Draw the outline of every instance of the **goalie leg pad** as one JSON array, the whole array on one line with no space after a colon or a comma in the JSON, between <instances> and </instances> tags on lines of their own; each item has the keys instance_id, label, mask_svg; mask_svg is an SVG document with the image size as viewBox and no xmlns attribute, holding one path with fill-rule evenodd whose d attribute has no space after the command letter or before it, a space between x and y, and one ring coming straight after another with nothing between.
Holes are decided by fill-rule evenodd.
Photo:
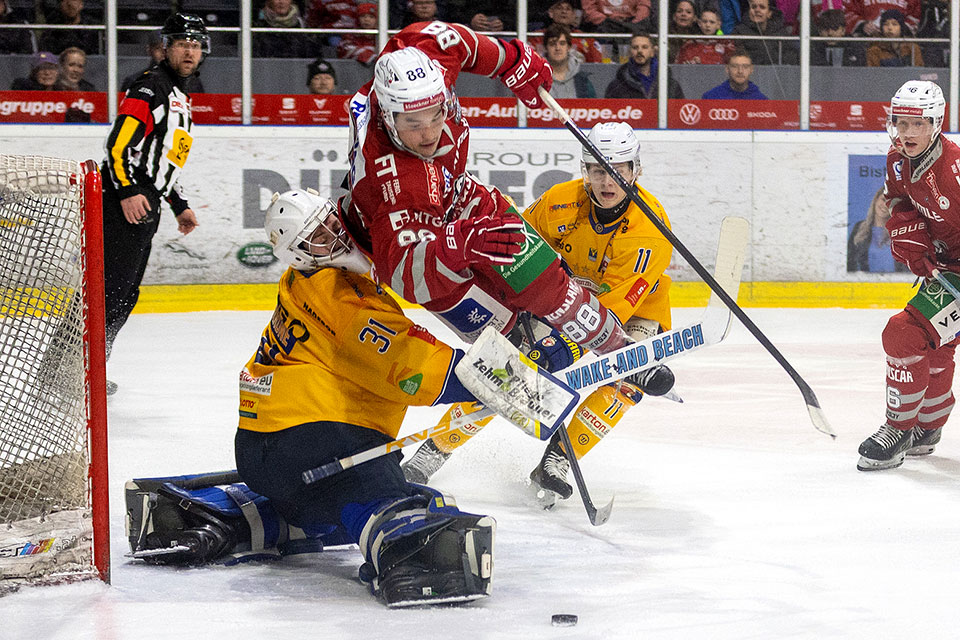
<instances>
[{"instance_id":1,"label":"goalie leg pad","mask_svg":"<svg viewBox=\"0 0 960 640\"><path fill-rule=\"evenodd\" d=\"M360 538L360 546L366 560L360 571L361 578L370 583L372 592L389 607L398 607L472 600L489 595L492 589L493 547L496 524L492 517L461 512L451 499L428 487L418 487L418 494L407 498L383 501L367 521Z\"/></svg>"},{"instance_id":2,"label":"goalie leg pad","mask_svg":"<svg viewBox=\"0 0 960 640\"><path fill-rule=\"evenodd\" d=\"M273 558L292 553L313 552L322 550L324 539L338 533L327 528L308 532L289 525L279 516L268 499L254 492L242 483L190 488L206 478L214 482L232 479L222 474L202 474L169 478L140 479L128 482L126 488L127 532L133 557L157 564L195 565L220 560L228 564L254 559Z\"/></svg>"}]
</instances>

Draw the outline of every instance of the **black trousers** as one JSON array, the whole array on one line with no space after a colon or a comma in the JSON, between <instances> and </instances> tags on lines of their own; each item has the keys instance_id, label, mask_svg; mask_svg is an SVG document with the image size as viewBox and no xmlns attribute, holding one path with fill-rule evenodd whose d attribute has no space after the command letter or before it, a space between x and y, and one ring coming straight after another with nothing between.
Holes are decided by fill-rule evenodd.
<instances>
[{"instance_id":1,"label":"black trousers","mask_svg":"<svg viewBox=\"0 0 960 640\"><path fill-rule=\"evenodd\" d=\"M340 524L343 507L351 502L361 504L389 498L413 495L412 487L405 481L400 465L402 454L398 451L371 460L309 485L304 485L301 473L332 461L392 441L390 437L371 429L338 422L313 422L270 433L263 433L238 429L235 439L235 453L238 473L252 490L269 498L280 514L291 524L301 527L322 524Z\"/></svg>"},{"instance_id":2,"label":"black trousers","mask_svg":"<svg viewBox=\"0 0 960 640\"><path fill-rule=\"evenodd\" d=\"M158 195L147 195L151 212L141 224L131 224L124 218L119 196L108 181L104 182L103 193L104 283L105 287L106 353L109 359L114 340L135 306L139 297L140 287L152 248L152 240L159 226L160 210L160 200Z\"/></svg>"}]
</instances>

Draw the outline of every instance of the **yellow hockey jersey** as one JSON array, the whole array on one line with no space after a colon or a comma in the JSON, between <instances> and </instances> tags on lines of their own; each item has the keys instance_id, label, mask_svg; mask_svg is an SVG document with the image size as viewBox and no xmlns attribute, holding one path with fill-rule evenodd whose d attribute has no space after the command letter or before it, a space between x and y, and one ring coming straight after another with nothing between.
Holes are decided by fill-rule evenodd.
<instances>
[{"instance_id":1,"label":"yellow hockey jersey","mask_svg":"<svg viewBox=\"0 0 960 640\"><path fill-rule=\"evenodd\" d=\"M598 299L624 323L634 316L659 322L665 331L671 327L669 292L671 280L664 272L671 260L673 247L635 204L631 202L626 212L615 222L605 225L596 220L593 203L586 192L582 178L555 185L524 211L523 216L562 257L570 268L576 281L597 295ZM659 200L637 184L639 195L670 229L669 220Z\"/></svg>"},{"instance_id":2,"label":"yellow hockey jersey","mask_svg":"<svg viewBox=\"0 0 960 640\"><path fill-rule=\"evenodd\" d=\"M453 373L454 351L426 330L407 319L393 298L367 277L331 268L305 273L290 268L280 280L277 308L262 335L258 350L241 371L239 385L239 428L267 433L315 421L337 421L374 429L395 439L409 405L432 405L440 396Z\"/></svg>"}]
</instances>

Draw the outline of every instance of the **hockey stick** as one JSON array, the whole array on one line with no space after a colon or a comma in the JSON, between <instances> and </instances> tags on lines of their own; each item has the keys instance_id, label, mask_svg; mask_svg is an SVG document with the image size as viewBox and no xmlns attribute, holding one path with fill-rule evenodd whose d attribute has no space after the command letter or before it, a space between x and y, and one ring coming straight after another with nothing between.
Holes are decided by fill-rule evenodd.
<instances>
[{"instance_id":1,"label":"hockey stick","mask_svg":"<svg viewBox=\"0 0 960 640\"><path fill-rule=\"evenodd\" d=\"M939 269L934 268L931 272L934 277L938 282L949 294L953 296L955 305L960 306L960 292L945 276Z\"/></svg>"},{"instance_id":2,"label":"hockey stick","mask_svg":"<svg viewBox=\"0 0 960 640\"><path fill-rule=\"evenodd\" d=\"M579 391L587 391L661 364L682 354L718 343L726 337L731 325L730 313L716 296L711 296L702 319L697 323L637 342L601 356L589 354L570 367L557 373L572 388ZM436 425L405 437L325 464L302 473L303 482L308 485L362 463L415 443L449 432L476 421L495 415L494 410L484 407L479 410L454 419L444 425ZM716 278L724 290L736 295L740 285L746 241L749 233L748 222L744 218L728 217L722 223L715 269ZM677 350L677 345L685 345L682 350Z\"/></svg>"},{"instance_id":3,"label":"hockey stick","mask_svg":"<svg viewBox=\"0 0 960 640\"><path fill-rule=\"evenodd\" d=\"M722 288L700 262L658 217L640 196L636 188L620 175L592 142L583 133L566 112L544 88L540 86L539 95L544 101L564 122L565 127L587 148L625 193L639 208L712 290L789 375L798 387L806 404L809 416L816 429L834 438L836 434L830 426L815 394L809 385L765 335L727 293Z\"/></svg>"},{"instance_id":4,"label":"hockey stick","mask_svg":"<svg viewBox=\"0 0 960 640\"><path fill-rule=\"evenodd\" d=\"M565 454L569 462L571 471L573 475L583 504L591 524L597 526L604 524L610 517L615 496L612 496L609 502L599 509L594 504L590 496L576 455L565 424L561 424L558 429ZM521 321L522 329L528 342L532 345L536 344L529 318L526 314L521 314Z\"/></svg>"}]
</instances>

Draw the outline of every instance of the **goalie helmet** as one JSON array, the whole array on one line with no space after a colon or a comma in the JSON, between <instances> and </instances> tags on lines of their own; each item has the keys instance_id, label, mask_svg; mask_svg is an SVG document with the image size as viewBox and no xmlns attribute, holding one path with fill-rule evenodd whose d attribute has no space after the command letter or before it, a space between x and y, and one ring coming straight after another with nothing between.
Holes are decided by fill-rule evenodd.
<instances>
[{"instance_id":1,"label":"goalie helmet","mask_svg":"<svg viewBox=\"0 0 960 640\"><path fill-rule=\"evenodd\" d=\"M902 149L896 126L897 116L919 117L929 119L933 126L930 145L934 143L941 131L945 112L945 100L941 88L935 83L931 81L921 81L911 80L902 85L893 96L890 103L890 110L887 122L887 130L895 148Z\"/></svg>"},{"instance_id":2,"label":"goalie helmet","mask_svg":"<svg viewBox=\"0 0 960 640\"><path fill-rule=\"evenodd\" d=\"M167 49L175 40L185 40L199 42L203 54L209 54L211 50L209 33L202 19L196 15L184 13L177 13L169 16L166 20L160 32L162 46Z\"/></svg>"},{"instance_id":3,"label":"goalie helmet","mask_svg":"<svg viewBox=\"0 0 960 640\"><path fill-rule=\"evenodd\" d=\"M456 111L456 100L451 90L447 88L444 68L420 50L412 47L408 47L381 55L376 64L373 88L378 101L383 122L392 141L399 148L410 150L402 142L396 130L395 117L397 113L413 112L441 105L444 119L450 117Z\"/></svg>"},{"instance_id":4,"label":"goalie helmet","mask_svg":"<svg viewBox=\"0 0 960 640\"><path fill-rule=\"evenodd\" d=\"M606 160L613 164L632 162L633 176L631 182L635 181L642 172L640 153L640 143L633 130L628 124L620 122L606 122L595 125L588 134L587 139L594 144ZM600 163L587 147L583 145L582 150L581 167L584 179L587 183L587 165Z\"/></svg>"},{"instance_id":5,"label":"goalie helmet","mask_svg":"<svg viewBox=\"0 0 960 640\"><path fill-rule=\"evenodd\" d=\"M310 189L288 191L282 194L274 194L266 214L265 229L274 253L280 261L298 270L306 271L329 267L334 267L358 273L367 273L370 269L370 263L351 241L339 220L335 203Z\"/></svg>"}]
</instances>

